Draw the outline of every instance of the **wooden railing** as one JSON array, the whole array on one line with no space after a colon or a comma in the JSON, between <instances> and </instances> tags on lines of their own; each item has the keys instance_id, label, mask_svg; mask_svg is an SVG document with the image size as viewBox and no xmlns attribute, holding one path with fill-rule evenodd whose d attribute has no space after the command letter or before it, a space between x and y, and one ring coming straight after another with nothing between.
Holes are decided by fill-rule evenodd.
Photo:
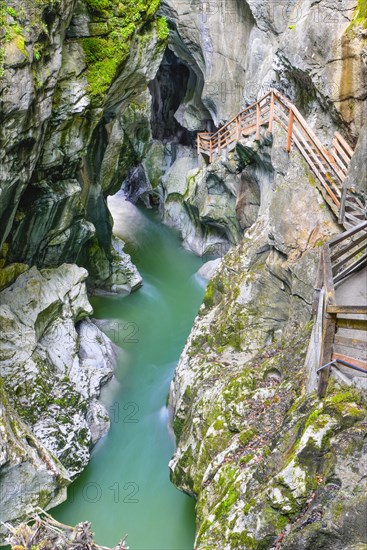
<instances>
[{"instance_id":1,"label":"wooden railing","mask_svg":"<svg viewBox=\"0 0 367 550\"><path fill-rule=\"evenodd\" d=\"M202 154L207 155L210 163L215 155L219 155L232 144L238 141L244 136L255 134L255 139L260 140L260 128L265 125L272 134L274 122L278 123L287 133L286 149L289 153L293 142L308 164L316 177L316 183L325 200L338 218L340 223L348 227L364 220L366 216L365 206L347 185L343 185L346 179L349 164L353 154L353 150L339 133L335 133L331 153L326 149L296 107L279 92L274 90L266 94L262 99L246 108L215 133L199 133L197 137L197 147L198 155Z\"/></svg>"},{"instance_id":2,"label":"wooden railing","mask_svg":"<svg viewBox=\"0 0 367 550\"><path fill-rule=\"evenodd\" d=\"M316 320L316 333L321 336L318 370L319 374L318 393L319 397L324 397L328 384L331 368L336 368L340 365L367 375L367 361L335 351L336 344L341 348L346 347L351 353L360 346L366 346L366 341L353 337L338 336L338 329L358 331L367 331L367 319L361 317L367 315L367 305L347 305L338 303L335 287L348 276L367 266L367 220L332 239L323 248L320 261L314 307L314 312Z\"/></svg>"},{"instance_id":3,"label":"wooden railing","mask_svg":"<svg viewBox=\"0 0 367 550\"><path fill-rule=\"evenodd\" d=\"M257 102L249 106L216 132L212 133L199 133L197 137L197 154L207 155L210 163L215 155L220 155L233 144L245 136L255 134L255 139L260 141L260 129L265 125L271 134L275 123L279 124L286 132L286 151L290 152L293 142L315 175L315 183L338 220L348 230L336 237L322 248L314 305L315 327L317 358L317 370L319 374L318 393L322 398L326 391L331 369L342 367L367 374L367 362L352 355L354 350L363 348L363 341L359 341L355 335L351 338L339 335L337 330L367 331L367 305L339 305L335 289L336 285L355 272L367 266L367 235L366 206L360 196L348 186L348 168L354 151L339 133L335 132L330 153L324 146L295 106L278 91L272 90ZM343 353L346 348L349 354Z\"/></svg>"}]
</instances>

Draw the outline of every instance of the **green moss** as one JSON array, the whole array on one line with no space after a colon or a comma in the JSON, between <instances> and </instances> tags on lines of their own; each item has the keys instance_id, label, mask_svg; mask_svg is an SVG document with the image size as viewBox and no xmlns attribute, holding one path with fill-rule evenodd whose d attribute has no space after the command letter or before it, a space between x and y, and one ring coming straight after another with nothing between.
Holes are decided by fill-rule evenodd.
<instances>
[{"instance_id":1,"label":"green moss","mask_svg":"<svg viewBox=\"0 0 367 550\"><path fill-rule=\"evenodd\" d=\"M225 424L223 420L219 419L217 420L216 420L213 426L213 428L217 431L223 430L225 426Z\"/></svg>"},{"instance_id":2,"label":"green moss","mask_svg":"<svg viewBox=\"0 0 367 550\"><path fill-rule=\"evenodd\" d=\"M241 445L245 447L254 437L256 435L256 431L250 428L242 432L241 433L239 437L239 438Z\"/></svg>"},{"instance_id":3,"label":"green moss","mask_svg":"<svg viewBox=\"0 0 367 550\"><path fill-rule=\"evenodd\" d=\"M4 66L6 55L6 44L12 43L25 55L28 57L28 53L25 49L25 41L23 31L23 29L18 20L19 14L11 7L7 6L6 2L0 0L0 27L2 30L2 37L0 45L0 78L3 78L5 71Z\"/></svg>"},{"instance_id":4,"label":"green moss","mask_svg":"<svg viewBox=\"0 0 367 550\"><path fill-rule=\"evenodd\" d=\"M250 462L255 455L253 454L255 453L249 453L240 458L239 465L245 465Z\"/></svg>"},{"instance_id":5,"label":"green moss","mask_svg":"<svg viewBox=\"0 0 367 550\"><path fill-rule=\"evenodd\" d=\"M214 303L214 295L215 289L213 280L211 280L207 286L204 297L203 302L206 308L210 309L213 307Z\"/></svg>"},{"instance_id":6,"label":"green moss","mask_svg":"<svg viewBox=\"0 0 367 550\"><path fill-rule=\"evenodd\" d=\"M250 509L254 507L256 503L256 500L254 499L250 499L245 505L243 509L244 516L245 515L247 515L249 513Z\"/></svg>"},{"instance_id":7,"label":"green moss","mask_svg":"<svg viewBox=\"0 0 367 550\"><path fill-rule=\"evenodd\" d=\"M191 447L188 447L180 458L178 468L175 469L174 474L174 482L178 487L187 486L188 480L190 483L190 474L187 475L187 472L189 472L194 462L192 451Z\"/></svg>"},{"instance_id":8,"label":"green moss","mask_svg":"<svg viewBox=\"0 0 367 550\"><path fill-rule=\"evenodd\" d=\"M0 291L9 286L15 281L20 274L28 270L29 266L26 264L16 263L14 264L10 264L0 269Z\"/></svg>"},{"instance_id":9,"label":"green moss","mask_svg":"<svg viewBox=\"0 0 367 550\"><path fill-rule=\"evenodd\" d=\"M52 495L51 492L45 489L41 489L39 492L38 499L38 506L39 504L40 508L45 509L49 503L51 499Z\"/></svg>"},{"instance_id":10,"label":"green moss","mask_svg":"<svg viewBox=\"0 0 367 550\"><path fill-rule=\"evenodd\" d=\"M226 496L215 509L214 513L217 519L219 519L227 515L234 504L239 498L239 493L237 489L233 486L228 488L228 491Z\"/></svg>"},{"instance_id":11,"label":"green moss","mask_svg":"<svg viewBox=\"0 0 367 550\"><path fill-rule=\"evenodd\" d=\"M256 539L249 536L247 531L243 531L239 533L233 532L235 533L230 533L229 538L233 548L241 548L250 550L259 548L258 543Z\"/></svg>"},{"instance_id":12,"label":"green moss","mask_svg":"<svg viewBox=\"0 0 367 550\"><path fill-rule=\"evenodd\" d=\"M163 41L167 39L169 35L169 30L166 18L164 17L159 17L157 21L157 35L159 39Z\"/></svg>"},{"instance_id":13,"label":"green moss","mask_svg":"<svg viewBox=\"0 0 367 550\"><path fill-rule=\"evenodd\" d=\"M324 402L326 406L330 404L349 403L356 402L354 401L360 402L361 398L361 396L357 391L349 390L350 391L337 393L331 396L326 398Z\"/></svg>"},{"instance_id":14,"label":"green moss","mask_svg":"<svg viewBox=\"0 0 367 550\"><path fill-rule=\"evenodd\" d=\"M367 28L367 0L357 0L357 4L352 21L351 22L347 29L347 33L348 31L350 32L353 28L354 27L361 27L365 29Z\"/></svg>"},{"instance_id":15,"label":"green moss","mask_svg":"<svg viewBox=\"0 0 367 550\"><path fill-rule=\"evenodd\" d=\"M314 187L316 186L316 179L312 172L309 170L307 170L306 173L307 173L307 177L311 186Z\"/></svg>"},{"instance_id":16,"label":"green moss","mask_svg":"<svg viewBox=\"0 0 367 550\"><path fill-rule=\"evenodd\" d=\"M289 518L285 515L281 514L276 510L270 506L265 506L262 511L262 514L265 519L267 523L273 525L275 533L279 533L283 531L289 522Z\"/></svg>"},{"instance_id":17,"label":"green moss","mask_svg":"<svg viewBox=\"0 0 367 550\"><path fill-rule=\"evenodd\" d=\"M99 104L102 100L118 73L119 69L129 56L131 46L134 38L138 32L143 36L151 40L155 29L158 42L166 44L169 32L166 20L162 17L152 22L159 6L159 0L148 2L141 0L128 0L122 3L117 0L86 0L92 16L97 16L99 24L101 18L105 18L108 25L108 34L104 37L94 37L84 38L80 40L84 50L86 63L88 68L86 73L88 81L90 95L94 104Z\"/></svg>"},{"instance_id":18,"label":"green moss","mask_svg":"<svg viewBox=\"0 0 367 550\"><path fill-rule=\"evenodd\" d=\"M176 441L180 441L179 440L181 436L184 424L184 420L179 418L176 416L173 423L173 430L175 434L176 437Z\"/></svg>"},{"instance_id":19,"label":"green moss","mask_svg":"<svg viewBox=\"0 0 367 550\"><path fill-rule=\"evenodd\" d=\"M102 13L110 7L110 1L108 0L85 0L85 2L92 12Z\"/></svg>"},{"instance_id":20,"label":"green moss","mask_svg":"<svg viewBox=\"0 0 367 550\"><path fill-rule=\"evenodd\" d=\"M321 408L314 410L308 417L305 425L305 429L311 425L322 428L321 427L325 426L330 419L330 417L326 416L325 415L323 408Z\"/></svg>"}]
</instances>

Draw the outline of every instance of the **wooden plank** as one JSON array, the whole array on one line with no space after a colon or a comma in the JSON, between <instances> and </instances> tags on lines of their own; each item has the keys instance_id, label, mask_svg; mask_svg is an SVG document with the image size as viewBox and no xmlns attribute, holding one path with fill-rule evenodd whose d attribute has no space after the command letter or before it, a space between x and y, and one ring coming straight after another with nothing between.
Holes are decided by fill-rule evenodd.
<instances>
[{"instance_id":1,"label":"wooden plank","mask_svg":"<svg viewBox=\"0 0 367 550\"><path fill-rule=\"evenodd\" d=\"M297 127L295 123L293 130L293 132L297 134L298 139L302 140L304 147L306 147L313 158L319 166L319 169L324 176L324 178L328 180L328 182L332 184L334 188L333 195L340 197L341 193L336 183L330 177L322 162L315 152L315 151L305 138L301 131Z\"/></svg>"},{"instance_id":2,"label":"wooden plank","mask_svg":"<svg viewBox=\"0 0 367 550\"><path fill-rule=\"evenodd\" d=\"M297 147L308 164L315 174L319 183L318 187L322 194L325 200L329 205L335 214L338 217L338 210L340 203L338 199L335 195L333 191L326 181L326 180L315 165L312 160L307 154L304 149L297 137L293 134L293 139ZM327 199L329 195L329 200Z\"/></svg>"},{"instance_id":3,"label":"wooden plank","mask_svg":"<svg viewBox=\"0 0 367 550\"><path fill-rule=\"evenodd\" d=\"M260 115L261 115L260 111L260 107L258 103L256 105L256 136L255 138L258 142L260 139Z\"/></svg>"},{"instance_id":4,"label":"wooden plank","mask_svg":"<svg viewBox=\"0 0 367 550\"><path fill-rule=\"evenodd\" d=\"M321 252L318 267L314 296L312 308L312 312L314 316L317 313L319 301L320 301L321 297L323 282L323 252L321 249Z\"/></svg>"},{"instance_id":5,"label":"wooden plank","mask_svg":"<svg viewBox=\"0 0 367 550\"><path fill-rule=\"evenodd\" d=\"M361 319L357 319L341 317L337 317L337 328L339 329L354 330L367 331L367 320Z\"/></svg>"},{"instance_id":6,"label":"wooden plank","mask_svg":"<svg viewBox=\"0 0 367 550\"><path fill-rule=\"evenodd\" d=\"M367 253L362 256L362 257L351 264L345 269L337 274L334 278L334 282L336 283L340 281L348 275L355 271L359 269L367 263Z\"/></svg>"},{"instance_id":7,"label":"wooden plank","mask_svg":"<svg viewBox=\"0 0 367 550\"><path fill-rule=\"evenodd\" d=\"M337 345L354 348L354 349L362 351L367 351L367 337L364 341L359 339L346 337L338 335L338 333L336 333L334 341L335 345Z\"/></svg>"},{"instance_id":8,"label":"wooden plank","mask_svg":"<svg viewBox=\"0 0 367 550\"><path fill-rule=\"evenodd\" d=\"M346 173L339 168L338 164L333 161L334 160L332 157L332 161L329 164L329 165L332 170L336 175L339 180L341 187L342 187L346 179Z\"/></svg>"},{"instance_id":9,"label":"wooden plank","mask_svg":"<svg viewBox=\"0 0 367 550\"><path fill-rule=\"evenodd\" d=\"M327 313L344 314L350 314L367 315L367 305L365 306L349 305L328 305L326 309Z\"/></svg>"},{"instance_id":10,"label":"wooden plank","mask_svg":"<svg viewBox=\"0 0 367 550\"><path fill-rule=\"evenodd\" d=\"M367 210L367 206L366 202L362 202L361 200L356 193L351 187L347 191L347 200L351 202L356 203L361 210L362 210L362 212L366 214Z\"/></svg>"},{"instance_id":11,"label":"wooden plank","mask_svg":"<svg viewBox=\"0 0 367 550\"><path fill-rule=\"evenodd\" d=\"M324 273L323 277L326 294L326 306L332 305L336 305L334 282L332 271L330 255L329 248L326 243L323 248L323 259Z\"/></svg>"},{"instance_id":12,"label":"wooden plank","mask_svg":"<svg viewBox=\"0 0 367 550\"><path fill-rule=\"evenodd\" d=\"M345 151L341 146L339 142L335 137L332 142L334 147L341 157L345 162L347 166L349 165L350 161L350 156L347 155Z\"/></svg>"},{"instance_id":13,"label":"wooden plank","mask_svg":"<svg viewBox=\"0 0 367 550\"><path fill-rule=\"evenodd\" d=\"M334 147L331 149L331 153L335 161L338 165L341 170L342 170L344 178L346 177L348 170L347 165L343 163L343 162L338 155L336 150Z\"/></svg>"},{"instance_id":14,"label":"wooden plank","mask_svg":"<svg viewBox=\"0 0 367 550\"><path fill-rule=\"evenodd\" d=\"M346 185L343 185L340 207L338 220L340 224L342 224L345 218L345 205L346 199L347 189Z\"/></svg>"},{"instance_id":15,"label":"wooden plank","mask_svg":"<svg viewBox=\"0 0 367 550\"><path fill-rule=\"evenodd\" d=\"M241 128L240 121L238 117L236 117L236 132L237 140L240 140L241 136Z\"/></svg>"},{"instance_id":16,"label":"wooden plank","mask_svg":"<svg viewBox=\"0 0 367 550\"><path fill-rule=\"evenodd\" d=\"M237 117L241 117L252 110L253 109L258 105L258 102L254 103L243 110L229 121L221 128L216 132L211 134L211 137L218 137L218 134L221 133L226 130L228 126L234 123ZM267 99L265 98L269 97L271 92L268 92L262 99L261 101Z\"/></svg>"},{"instance_id":17,"label":"wooden plank","mask_svg":"<svg viewBox=\"0 0 367 550\"><path fill-rule=\"evenodd\" d=\"M357 255L365 250L367 245L367 242L362 245L363 246L357 247L358 246L353 247L352 252L346 256L347 257L341 259L338 263L334 264L332 264L332 269L334 274L336 274L341 267L356 256ZM366 240L365 236L363 240Z\"/></svg>"},{"instance_id":18,"label":"wooden plank","mask_svg":"<svg viewBox=\"0 0 367 550\"><path fill-rule=\"evenodd\" d=\"M366 215L366 207L361 206L355 201L355 197L351 196L347 191L346 196L346 208L353 210L356 215L362 215L364 218ZM365 220L360 220L363 221Z\"/></svg>"},{"instance_id":19,"label":"wooden plank","mask_svg":"<svg viewBox=\"0 0 367 550\"><path fill-rule=\"evenodd\" d=\"M338 140L350 157L352 157L354 153L354 151L340 133L336 131L334 135L337 140Z\"/></svg>"},{"instance_id":20,"label":"wooden plank","mask_svg":"<svg viewBox=\"0 0 367 550\"><path fill-rule=\"evenodd\" d=\"M274 96L273 92L271 92L270 108L269 119L269 123L268 130L271 134L273 132L273 128L274 112Z\"/></svg>"},{"instance_id":21,"label":"wooden plank","mask_svg":"<svg viewBox=\"0 0 367 550\"><path fill-rule=\"evenodd\" d=\"M294 105L290 104L290 107L293 111L298 124L299 124L307 135L317 148L320 153L325 159L328 163L332 162L332 157L330 153L326 149L317 136L311 129L305 119ZM281 96L277 91L276 94ZM284 96L282 96L284 101ZM286 100L289 104L288 100Z\"/></svg>"},{"instance_id":22,"label":"wooden plank","mask_svg":"<svg viewBox=\"0 0 367 550\"><path fill-rule=\"evenodd\" d=\"M339 358L343 361L353 364L353 365L362 369L366 371L367 374L367 361L360 360L353 357L343 355L343 354L338 353L334 352L332 356L332 360L334 360L338 361Z\"/></svg>"},{"instance_id":23,"label":"wooden plank","mask_svg":"<svg viewBox=\"0 0 367 550\"><path fill-rule=\"evenodd\" d=\"M358 225L362 220L359 218L355 216L349 211L346 210L345 213L345 218L355 225Z\"/></svg>"},{"instance_id":24,"label":"wooden plank","mask_svg":"<svg viewBox=\"0 0 367 550\"><path fill-rule=\"evenodd\" d=\"M218 142L217 145L217 154L220 155L221 153L221 130L220 130L217 135Z\"/></svg>"},{"instance_id":25,"label":"wooden plank","mask_svg":"<svg viewBox=\"0 0 367 550\"><path fill-rule=\"evenodd\" d=\"M289 153L291 149L291 143L293 131L294 114L292 109L289 112L289 118L287 134L287 140L286 151Z\"/></svg>"},{"instance_id":26,"label":"wooden plank","mask_svg":"<svg viewBox=\"0 0 367 550\"><path fill-rule=\"evenodd\" d=\"M328 363L332 360L332 356L334 340L336 328L336 316L331 314L326 314L324 321L323 340L322 338L321 357L320 366L326 365ZM323 398L326 393L328 382L330 374L330 365L321 370L319 374L318 389L318 394L319 398Z\"/></svg>"},{"instance_id":27,"label":"wooden plank","mask_svg":"<svg viewBox=\"0 0 367 550\"><path fill-rule=\"evenodd\" d=\"M328 245L331 246L335 245L352 236L360 231L365 230L367 231L367 221L363 222L362 221L359 225L352 228L347 231L340 234L336 236L329 240Z\"/></svg>"}]
</instances>

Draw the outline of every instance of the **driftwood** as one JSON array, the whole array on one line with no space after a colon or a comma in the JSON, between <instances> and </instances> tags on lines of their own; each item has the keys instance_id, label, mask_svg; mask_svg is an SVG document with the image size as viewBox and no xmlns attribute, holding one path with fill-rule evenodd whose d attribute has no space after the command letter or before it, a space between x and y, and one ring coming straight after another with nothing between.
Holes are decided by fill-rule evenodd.
<instances>
[{"instance_id":1,"label":"driftwood","mask_svg":"<svg viewBox=\"0 0 367 550\"><path fill-rule=\"evenodd\" d=\"M61 523L57 521L40 508L29 520L15 527L7 523L3 524L9 530L9 535L6 542L11 545L12 550L100 550L128 550L128 546L126 546L126 537L113 549L98 545L94 540L90 522L83 522L73 527Z\"/></svg>"}]
</instances>

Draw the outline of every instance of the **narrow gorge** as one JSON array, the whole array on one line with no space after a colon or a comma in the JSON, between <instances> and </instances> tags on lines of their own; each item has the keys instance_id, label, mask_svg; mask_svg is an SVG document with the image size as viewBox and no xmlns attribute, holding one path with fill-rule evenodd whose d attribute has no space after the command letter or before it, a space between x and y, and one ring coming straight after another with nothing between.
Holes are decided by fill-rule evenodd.
<instances>
[{"instance_id":1,"label":"narrow gorge","mask_svg":"<svg viewBox=\"0 0 367 550\"><path fill-rule=\"evenodd\" d=\"M13 550L123 550L128 546L133 550L367 550L367 199L367 8L365 0L209 0L0 0L0 543Z\"/></svg>"}]
</instances>

